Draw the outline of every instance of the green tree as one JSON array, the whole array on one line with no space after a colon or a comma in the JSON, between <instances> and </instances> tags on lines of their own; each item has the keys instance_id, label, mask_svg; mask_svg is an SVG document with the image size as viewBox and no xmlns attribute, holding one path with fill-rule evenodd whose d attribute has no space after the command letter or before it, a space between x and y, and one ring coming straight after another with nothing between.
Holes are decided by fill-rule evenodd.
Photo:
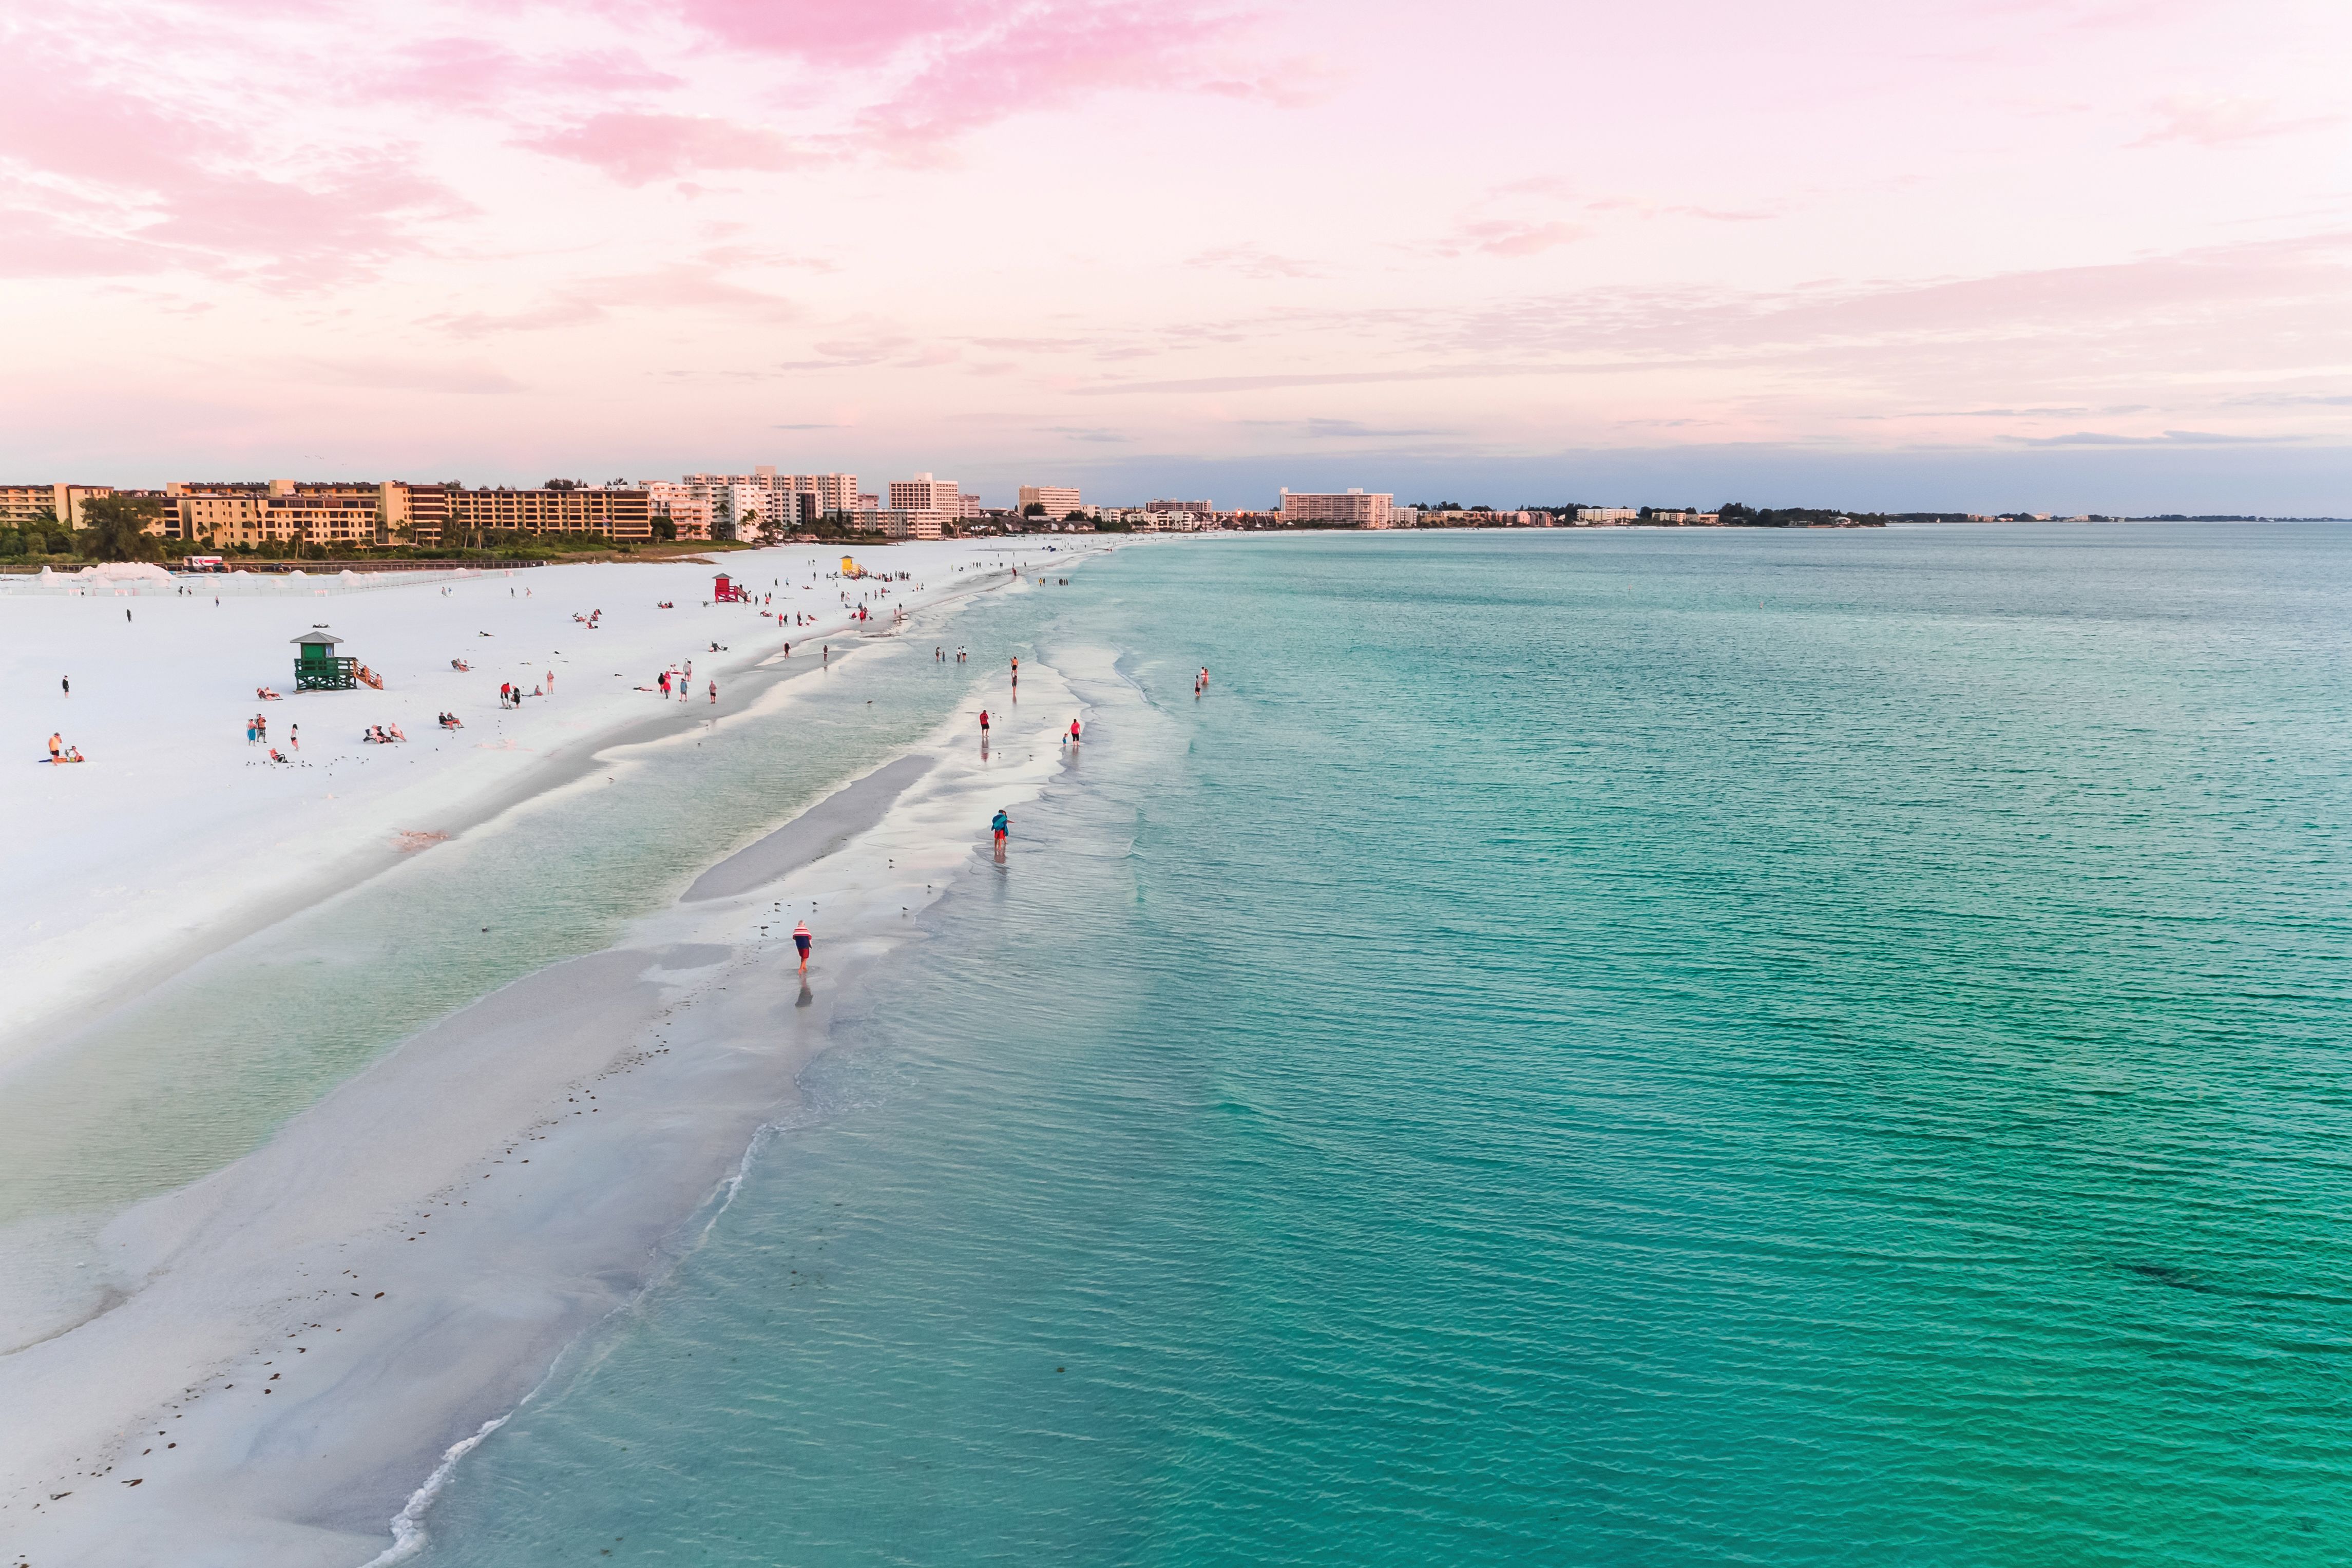
<instances>
[{"instance_id":1,"label":"green tree","mask_svg":"<svg viewBox=\"0 0 2352 1568\"><path fill-rule=\"evenodd\" d=\"M1022 515L1028 517L1045 517L1046 510L1045 504L1040 501L1033 501L1021 508Z\"/></svg>"},{"instance_id":2,"label":"green tree","mask_svg":"<svg viewBox=\"0 0 2352 1568\"><path fill-rule=\"evenodd\" d=\"M161 521L165 505L160 498L116 495L94 498L83 503L87 552L101 561L128 561L153 559L161 554L163 542L160 535L147 532L148 525Z\"/></svg>"}]
</instances>

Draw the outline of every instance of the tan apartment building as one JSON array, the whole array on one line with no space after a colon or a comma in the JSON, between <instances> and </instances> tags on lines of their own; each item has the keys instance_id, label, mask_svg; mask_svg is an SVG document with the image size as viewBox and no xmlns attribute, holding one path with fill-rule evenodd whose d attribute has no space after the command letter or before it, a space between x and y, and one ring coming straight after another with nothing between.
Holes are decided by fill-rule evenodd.
<instances>
[{"instance_id":1,"label":"tan apartment building","mask_svg":"<svg viewBox=\"0 0 2352 1568\"><path fill-rule=\"evenodd\" d=\"M1074 487L1024 485L1018 488L1018 509L1025 515L1032 505L1042 506L1044 517L1058 521L1082 508L1079 488Z\"/></svg>"},{"instance_id":2,"label":"tan apartment building","mask_svg":"<svg viewBox=\"0 0 2352 1568\"><path fill-rule=\"evenodd\" d=\"M16 485L0 485L0 523L20 523L33 521L46 512L53 514L58 521L74 529L87 526L81 512L85 500L118 494L117 487L78 485L66 482Z\"/></svg>"},{"instance_id":3,"label":"tan apartment building","mask_svg":"<svg viewBox=\"0 0 2352 1568\"><path fill-rule=\"evenodd\" d=\"M404 486L409 525L417 543L463 542L490 532L585 532L617 540L647 541L653 537L651 503L646 489L631 487L555 486L532 489L471 489L452 485Z\"/></svg>"},{"instance_id":4,"label":"tan apartment building","mask_svg":"<svg viewBox=\"0 0 2352 1568\"><path fill-rule=\"evenodd\" d=\"M361 481L312 482L279 479L251 482L178 481L166 487L166 514L149 530L186 542L206 542L216 547L245 546L266 550L315 545L338 553L370 549L388 541L384 522L384 485Z\"/></svg>"},{"instance_id":5,"label":"tan apartment building","mask_svg":"<svg viewBox=\"0 0 2352 1568\"><path fill-rule=\"evenodd\" d=\"M1282 489L1279 516L1289 524L1315 523L1384 530L1392 526L1393 494L1385 492L1369 494L1359 489L1342 492L1293 492Z\"/></svg>"}]
</instances>

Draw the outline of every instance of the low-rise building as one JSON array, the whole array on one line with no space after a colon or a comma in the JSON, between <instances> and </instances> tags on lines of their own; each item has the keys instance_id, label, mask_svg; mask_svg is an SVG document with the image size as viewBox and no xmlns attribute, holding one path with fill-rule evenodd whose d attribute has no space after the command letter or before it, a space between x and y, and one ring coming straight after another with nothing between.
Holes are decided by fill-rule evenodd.
<instances>
[{"instance_id":1,"label":"low-rise building","mask_svg":"<svg viewBox=\"0 0 2352 1568\"><path fill-rule=\"evenodd\" d=\"M1638 520L1640 509L1633 507L1609 507L1580 506L1575 509L1574 521L1583 524L1603 524L1630 522Z\"/></svg>"},{"instance_id":2,"label":"low-rise building","mask_svg":"<svg viewBox=\"0 0 2352 1568\"><path fill-rule=\"evenodd\" d=\"M864 509L851 514L850 524L852 531L875 534L890 539L938 540L944 537L943 517L936 511L919 511L894 508L890 509Z\"/></svg>"},{"instance_id":3,"label":"low-rise building","mask_svg":"<svg viewBox=\"0 0 2352 1568\"><path fill-rule=\"evenodd\" d=\"M503 532L577 532L640 542L653 538L653 514L646 489L626 485L590 486L561 481L535 489L490 488L469 489L457 483L390 485L385 488L387 527L407 529L415 542L428 546L478 542L487 535Z\"/></svg>"},{"instance_id":4,"label":"low-rise building","mask_svg":"<svg viewBox=\"0 0 2352 1568\"><path fill-rule=\"evenodd\" d=\"M387 486L374 481L305 481L277 479L263 481L182 481L166 486L164 514L149 530L185 542L207 542L215 546L275 550L315 545L339 553L371 549L390 540L385 504Z\"/></svg>"}]
</instances>

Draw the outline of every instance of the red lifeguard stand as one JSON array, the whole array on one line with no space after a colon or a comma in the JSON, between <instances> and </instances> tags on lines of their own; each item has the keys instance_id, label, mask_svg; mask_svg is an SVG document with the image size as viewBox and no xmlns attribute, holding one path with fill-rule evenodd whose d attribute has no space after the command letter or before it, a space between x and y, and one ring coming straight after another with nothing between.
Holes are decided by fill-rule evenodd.
<instances>
[{"instance_id":1,"label":"red lifeguard stand","mask_svg":"<svg viewBox=\"0 0 2352 1568\"><path fill-rule=\"evenodd\" d=\"M751 596L749 593L739 589L733 584L729 574L721 574L715 578L714 594L714 602L748 601Z\"/></svg>"}]
</instances>

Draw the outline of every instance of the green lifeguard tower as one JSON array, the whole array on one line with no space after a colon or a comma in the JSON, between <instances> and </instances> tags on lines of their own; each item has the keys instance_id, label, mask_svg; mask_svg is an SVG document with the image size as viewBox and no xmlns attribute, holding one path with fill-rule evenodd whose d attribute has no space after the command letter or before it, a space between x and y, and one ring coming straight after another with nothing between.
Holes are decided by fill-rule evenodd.
<instances>
[{"instance_id":1,"label":"green lifeguard tower","mask_svg":"<svg viewBox=\"0 0 2352 1568\"><path fill-rule=\"evenodd\" d=\"M334 650L341 639L323 628L316 628L290 640L298 646L295 677L296 690L354 689L361 681L359 662L354 658L336 656Z\"/></svg>"}]
</instances>

